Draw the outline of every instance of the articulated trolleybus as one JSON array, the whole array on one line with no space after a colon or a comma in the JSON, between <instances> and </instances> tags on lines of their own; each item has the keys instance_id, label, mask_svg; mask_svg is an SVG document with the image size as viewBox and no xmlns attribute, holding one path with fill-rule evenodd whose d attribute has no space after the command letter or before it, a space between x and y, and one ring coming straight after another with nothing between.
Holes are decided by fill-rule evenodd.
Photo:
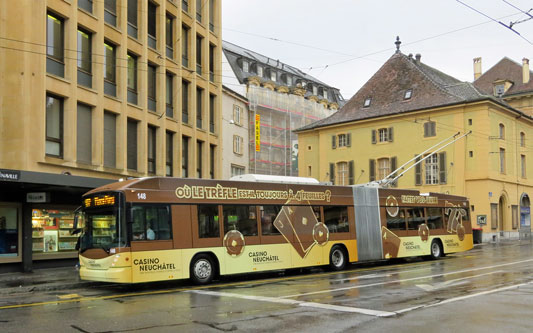
<instances>
[{"instance_id":1,"label":"articulated trolleybus","mask_svg":"<svg viewBox=\"0 0 533 333\"><path fill-rule=\"evenodd\" d=\"M341 270L350 262L417 256L440 257L445 254L468 250L473 247L472 231L467 199L463 197L432 193L423 194L413 190L387 189L371 186L331 186L316 184L233 181L153 177L118 182L95 189L84 195L82 208L86 229L80 241L80 277L85 280L131 283L188 278L199 284L209 283L218 275L234 274L324 265L328 265L334 270Z\"/></svg>"}]
</instances>

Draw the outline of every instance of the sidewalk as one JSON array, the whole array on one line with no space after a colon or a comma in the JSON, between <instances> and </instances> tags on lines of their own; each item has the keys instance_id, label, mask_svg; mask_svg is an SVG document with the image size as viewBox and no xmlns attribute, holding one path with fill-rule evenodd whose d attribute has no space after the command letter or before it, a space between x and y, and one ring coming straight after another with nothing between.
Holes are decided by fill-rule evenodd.
<instances>
[{"instance_id":1,"label":"sidewalk","mask_svg":"<svg viewBox=\"0 0 533 333\"><path fill-rule=\"evenodd\" d=\"M0 274L0 295L14 294L21 293L26 293L36 291L46 291L70 289L74 289L88 287L96 282L81 280L78 272L73 265L68 267L50 268L34 269L33 273L27 273L17 272Z\"/></svg>"}]
</instances>

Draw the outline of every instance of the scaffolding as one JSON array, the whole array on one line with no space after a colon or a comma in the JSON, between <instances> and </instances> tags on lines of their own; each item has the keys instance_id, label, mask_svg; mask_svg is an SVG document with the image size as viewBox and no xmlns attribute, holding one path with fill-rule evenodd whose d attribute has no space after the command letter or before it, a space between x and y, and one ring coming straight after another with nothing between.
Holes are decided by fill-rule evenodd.
<instances>
[{"instance_id":1,"label":"scaffolding","mask_svg":"<svg viewBox=\"0 0 533 333\"><path fill-rule=\"evenodd\" d=\"M330 115L335 111L328 108L327 103L320 103L316 100L306 98L295 94L279 92L271 89L254 85L248 85L247 96L249 103L250 121L249 132L250 172L257 174L288 176L298 176L298 137L293 131ZM256 135L256 127L260 129L259 136ZM259 115L258 124L255 115Z\"/></svg>"}]
</instances>

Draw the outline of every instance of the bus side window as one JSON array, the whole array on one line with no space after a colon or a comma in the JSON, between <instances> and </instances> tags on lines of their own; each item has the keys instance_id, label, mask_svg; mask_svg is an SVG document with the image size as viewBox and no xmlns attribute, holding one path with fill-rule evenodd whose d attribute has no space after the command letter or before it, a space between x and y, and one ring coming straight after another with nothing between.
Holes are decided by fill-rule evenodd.
<instances>
[{"instance_id":1,"label":"bus side window","mask_svg":"<svg viewBox=\"0 0 533 333\"><path fill-rule=\"evenodd\" d=\"M239 205L231 206L223 206L224 228L224 234L231 230L237 230L241 232L245 236L258 236L257 226L256 211L256 206L251 206Z\"/></svg>"},{"instance_id":2,"label":"bus side window","mask_svg":"<svg viewBox=\"0 0 533 333\"><path fill-rule=\"evenodd\" d=\"M345 232L349 232L348 214L347 207L343 206L324 206L324 211L325 223L330 233Z\"/></svg>"},{"instance_id":3,"label":"bus side window","mask_svg":"<svg viewBox=\"0 0 533 333\"><path fill-rule=\"evenodd\" d=\"M216 205L198 205L198 232L199 238L211 238L220 237L219 225L218 206Z\"/></svg>"},{"instance_id":4,"label":"bus side window","mask_svg":"<svg viewBox=\"0 0 533 333\"><path fill-rule=\"evenodd\" d=\"M419 229L419 225L422 224L426 223L425 218L424 212L424 208L416 207L418 208L411 208L407 209L408 216L407 218L408 226L408 230L417 230Z\"/></svg>"},{"instance_id":5,"label":"bus side window","mask_svg":"<svg viewBox=\"0 0 533 333\"><path fill-rule=\"evenodd\" d=\"M443 219L442 208L430 207L431 208L427 208L427 215L428 213L427 220L428 227L431 231L431 229L444 229Z\"/></svg>"},{"instance_id":6,"label":"bus side window","mask_svg":"<svg viewBox=\"0 0 533 333\"><path fill-rule=\"evenodd\" d=\"M132 232L133 240L167 240L171 239L171 230L170 207L166 205L164 206L136 205L132 207L133 222L132 225Z\"/></svg>"},{"instance_id":7,"label":"bus side window","mask_svg":"<svg viewBox=\"0 0 533 333\"><path fill-rule=\"evenodd\" d=\"M281 233L277 229L273 224L275 220L281 209L281 206L276 206L271 205L267 206L260 206L261 221L262 235L278 235Z\"/></svg>"},{"instance_id":8,"label":"bus side window","mask_svg":"<svg viewBox=\"0 0 533 333\"><path fill-rule=\"evenodd\" d=\"M406 230L405 221L405 212L403 209L399 209L399 210L395 216L390 216L389 212L387 210L386 221L387 225L387 229L392 230Z\"/></svg>"}]
</instances>

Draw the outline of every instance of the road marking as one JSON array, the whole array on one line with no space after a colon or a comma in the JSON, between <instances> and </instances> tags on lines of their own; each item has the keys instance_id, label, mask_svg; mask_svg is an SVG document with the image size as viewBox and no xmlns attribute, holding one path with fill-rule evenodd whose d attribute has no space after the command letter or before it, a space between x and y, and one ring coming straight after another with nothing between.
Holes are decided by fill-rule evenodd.
<instances>
[{"instance_id":1,"label":"road marking","mask_svg":"<svg viewBox=\"0 0 533 333\"><path fill-rule=\"evenodd\" d=\"M466 277L449 280L445 281L445 282L433 284L434 285L428 284L417 284L416 286L428 292L457 285L455 282L471 279L476 278L482 276L494 274L498 273L502 273L505 271L497 270L499 271L494 271L492 272L475 275Z\"/></svg>"},{"instance_id":2,"label":"road marking","mask_svg":"<svg viewBox=\"0 0 533 333\"><path fill-rule=\"evenodd\" d=\"M367 309L335 305L310 302L303 302L295 300L278 298L261 296L245 295L223 292L219 292L203 290L192 290L186 292L219 297L228 297L244 299L258 301L291 305L298 306L316 308L342 312L357 313L380 317L387 317L397 315L393 312L382 311Z\"/></svg>"},{"instance_id":3,"label":"road marking","mask_svg":"<svg viewBox=\"0 0 533 333\"><path fill-rule=\"evenodd\" d=\"M533 261L533 259L524 260L508 263L497 265L475 268L470 269L437 274L398 280L361 285L331 289L321 290L312 292L282 296L280 298L292 298L325 293L331 293L335 292L370 287L383 285L394 284L402 282L412 281L431 278L457 274L476 271L489 269L529 262Z\"/></svg>"},{"instance_id":4,"label":"road marking","mask_svg":"<svg viewBox=\"0 0 533 333\"><path fill-rule=\"evenodd\" d=\"M379 274L377 273L364 275L356 277L350 278L348 278L329 280L333 282L338 282L365 279L370 279L384 277L389 277L393 275L396 275L415 271L426 270L430 269L430 267L423 267L425 268L421 268L409 270L403 270L395 272Z\"/></svg>"},{"instance_id":5,"label":"road marking","mask_svg":"<svg viewBox=\"0 0 533 333\"><path fill-rule=\"evenodd\" d=\"M520 287L533 284L533 282L526 282L528 283L523 283L515 285L485 291L473 294L452 298L442 301L436 303L421 305L396 311L395 312L399 314L411 311L417 309L433 307L442 305L450 303L480 296L496 293L503 291L520 288Z\"/></svg>"}]
</instances>

